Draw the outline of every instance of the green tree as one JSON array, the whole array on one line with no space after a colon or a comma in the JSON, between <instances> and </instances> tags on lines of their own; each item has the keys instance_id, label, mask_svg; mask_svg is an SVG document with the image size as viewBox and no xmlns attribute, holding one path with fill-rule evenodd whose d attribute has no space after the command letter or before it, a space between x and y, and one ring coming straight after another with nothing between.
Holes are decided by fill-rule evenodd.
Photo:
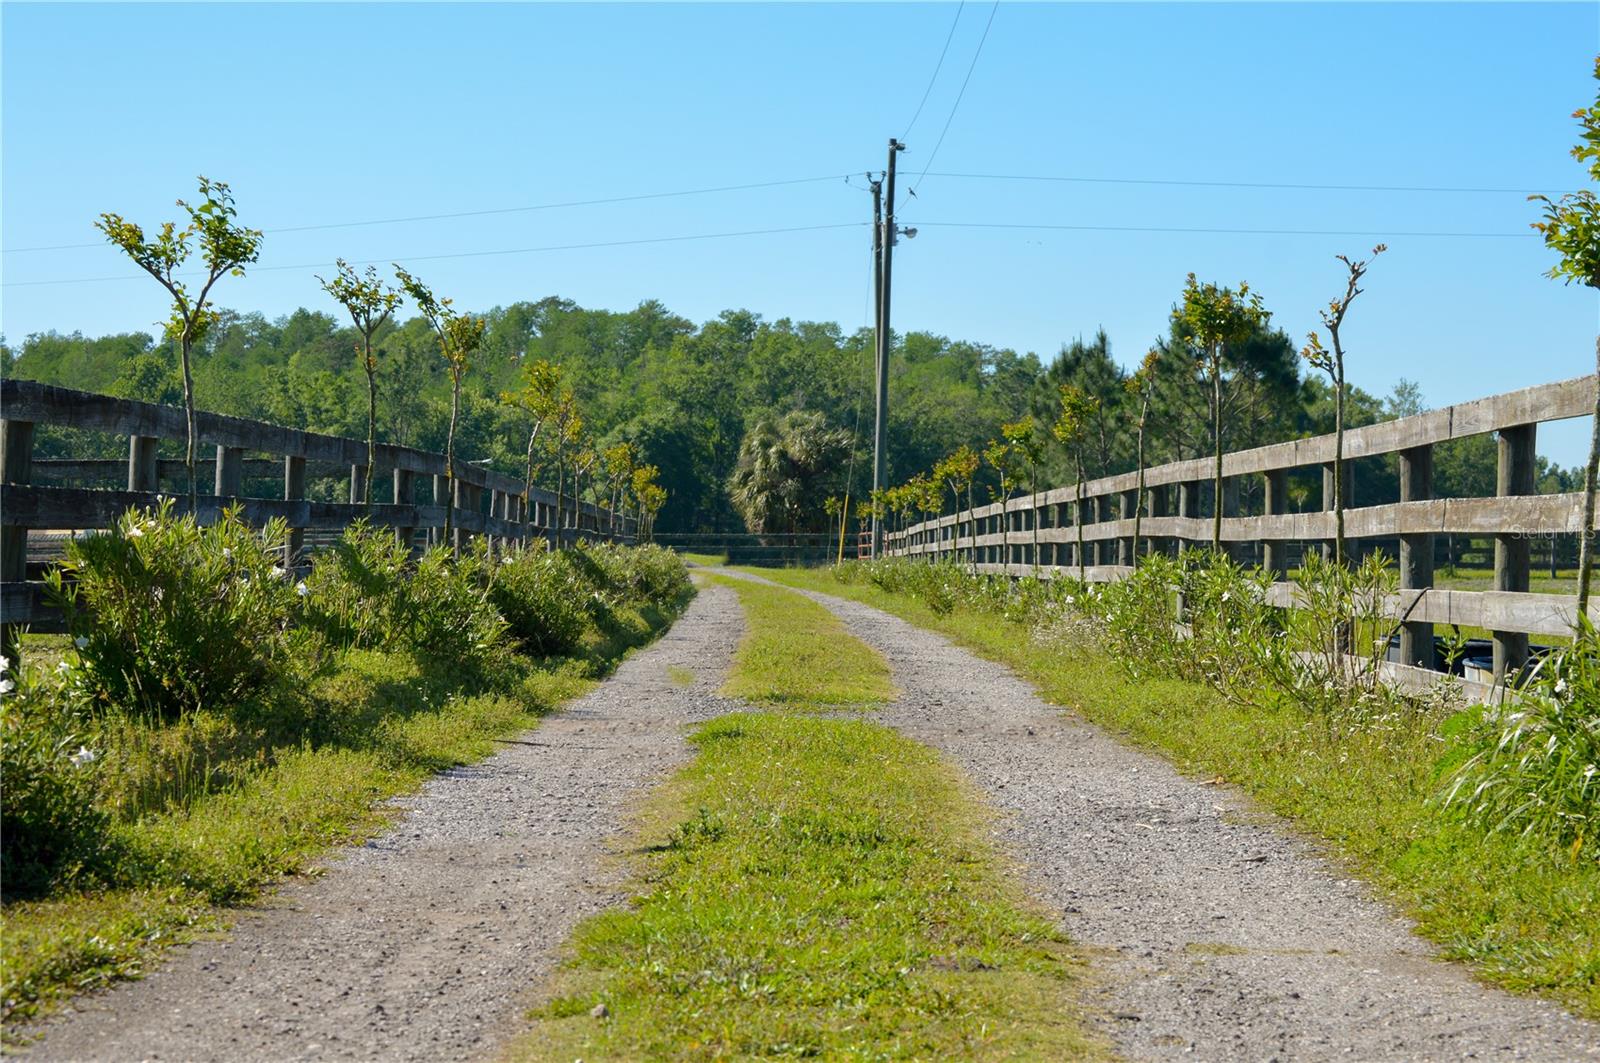
<instances>
[{"instance_id":1,"label":"green tree","mask_svg":"<svg viewBox=\"0 0 1600 1063\"><path fill-rule=\"evenodd\" d=\"M1600 289L1600 199L1592 189L1582 189L1553 201L1544 196L1529 197L1544 203L1544 219L1533 224L1549 248L1559 254L1559 260L1548 272L1549 277ZM1600 335L1596 340L1597 387L1589 457L1585 467L1577 597L1577 619L1580 632L1586 628L1593 564L1597 480L1600 476ZM1570 152L1575 159L1586 164L1591 180L1600 183L1600 92L1592 105L1573 112L1581 127L1580 142ZM1600 58L1595 59L1594 76L1600 82Z\"/></svg>"},{"instance_id":2,"label":"green tree","mask_svg":"<svg viewBox=\"0 0 1600 1063\"><path fill-rule=\"evenodd\" d=\"M1083 456L1089 429L1098 411L1099 400L1087 394L1075 385L1065 384L1060 387L1060 413L1052 428L1053 435L1066 446L1074 461L1076 471L1074 521L1077 531L1077 556L1080 582L1086 579L1084 539L1084 516L1083 509L1084 493Z\"/></svg>"},{"instance_id":3,"label":"green tree","mask_svg":"<svg viewBox=\"0 0 1600 1063\"><path fill-rule=\"evenodd\" d=\"M376 380L377 362L373 347L373 335L388 321L401 302L400 294L379 280L375 267L369 265L362 276L342 258L336 260L337 273L331 281L318 276L318 280L324 290L346 309L361 339L358 351L366 378L368 398L367 425L367 452L364 505L370 511L372 504L378 390ZM396 503L407 501L396 498Z\"/></svg>"},{"instance_id":4,"label":"green tree","mask_svg":"<svg viewBox=\"0 0 1600 1063\"><path fill-rule=\"evenodd\" d=\"M1213 503L1214 505L1212 550L1221 551L1222 481L1224 376L1230 369L1228 348L1245 341L1271 317L1263 308L1259 294L1250 291L1248 284L1241 282L1237 292L1210 282L1201 285L1192 272L1187 279L1182 305L1176 313L1193 332L1201 367L1210 386L1214 450Z\"/></svg>"},{"instance_id":5,"label":"green tree","mask_svg":"<svg viewBox=\"0 0 1600 1063\"><path fill-rule=\"evenodd\" d=\"M1036 431L1035 420L1030 416L1002 425L1001 429L1002 435L1020 462L1021 469L1026 471L1026 487L1031 496L1039 492L1039 467L1044 455L1044 446ZM1038 567L1038 526L1036 500L1030 507L1030 526L1032 530L1032 568L1036 574Z\"/></svg>"},{"instance_id":6,"label":"green tree","mask_svg":"<svg viewBox=\"0 0 1600 1063\"><path fill-rule=\"evenodd\" d=\"M462 380L469 368L471 357L481 344L486 328L484 318L458 314L452 309L452 300L436 298L429 288L396 263L394 267L402 288L411 298L433 331L451 379L451 410L445 451L446 463L446 520L444 528L444 539L453 546L453 515L455 504L455 444L460 412Z\"/></svg>"},{"instance_id":7,"label":"green tree","mask_svg":"<svg viewBox=\"0 0 1600 1063\"><path fill-rule=\"evenodd\" d=\"M1002 564L1010 565L1009 542L1009 513L1007 505L1018 475L1019 454L1003 434L1001 439L990 441L984 452L984 458L995 472L998 482L997 488L991 488L991 498L997 498L1001 504L1000 522L1002 533Z\"/></svg>"},{"instance_id":8,"label":"green tree","mask_svg":"<svg viewBox=\"0 0 1600 1063\"><path fill-rule=\"evenodd\" d=\"M147 240L143 228L114 213L103 213L95 224L111 243L165 287L172 300L172 312L165 326L165 334L179 345L186 421L185 461L190 509L198 505L195 462L196 420L191 353L218 318L209 301L213 287L223 275L243 276L244 266L257 260L263 233L237 224L233 197L227 183L211 181L202 175L198 178L201 201L196 206L179 199L176 204L186 212L189 221L181 230L175 222L164 222L154 240ZM197 294L192 295L178 274L193 252L192 240L198 244L204 270Z\"/></svg>"},{"instance_id":9,"label":"green tree","mask_svg":"<svg viewBox=\"0 0 1600 1063\"><path fill-rule=\"evenodd\" d=\"M1155 392L1155 384L1161 360L1160 351L1152 349L1146 356L1139 369L1129 376L1125 383L1125 391L1138 405L1136 450L1137 480L1133 517L1132 564L1137 567L1141 551L1141 517L1144 506L1146 461L1145 456L1145 433L1151 405Z\"/></svg>"},{"instance_id":10,"label":"green tree","mask_svg":"<svg viewBox=\"0 0 1600 1063\"><path fill-rule=\"evenodd\" d=\"M522 379L520 387L514 391L502 391L499 398L502 404L522 413L528 421L524 459L524 497L531 502L535 475L536 447L543 427L556 410L562 390L562 370L544 359L526 359L522 366ZM524 526L530 526L535 508L530 503L524 511Z\"/></svg>"},{"instance_id":11,"label":"green tree","mask_svg":"<svg viewBox=\"0 0 1600 1063\"><path fill-rule=\"evenodd\" d=\"M838 486L839 472L850 454L851 438L847 432L829 426L822 412L798 409L778 416L770 412L758 416L740 446L737 462L728 483L731 502L749 530L756 533L818 531L821 502Z\"/></svg>"},{"instance_id":12,"label":"green tree","mask_svg":"<svg viewBox=\"0 0 1600 1063\"><path fill-rule=\"evenodd\" d=\"M1346 498L1344 460L1344 440L1347 391L1345 372L1345 360L1341 332L1350 305L1363 291L1359 284L1373 260L1387 249L1382 243L1375 246L1369 259L1354 261L1344 255L1335 256L1345 265L1347 286L1344 295L1331 300L1328 307L1320 312L1321 320L1329 333L1332 350L1325 349L1316 330L1310 332L1302 356L1313 366L1328 373L1334 389L1335 426L1335 452L1333 466L1333 506L1335 517L1335 562L1342 565L1347 557L1344 515Z\"/></svg>"},{"instance_id":13,"label":"green tree","mask_svg":"<svg viewBox=\"0 0 1600 1063\"><path fill-rule=\"evenodd\" d=\"M968 444L962 444L936 466L936 476L948 486L952 494L955 512L960 513L963 494L966 501L969 543L976 540L975 519L973 515L972 487L980 466L980 457ZM974 545L969 545L967 553L975 574L978 554ZM956 529L959 535L959 522Z\"/></svg>"}]
</instances>

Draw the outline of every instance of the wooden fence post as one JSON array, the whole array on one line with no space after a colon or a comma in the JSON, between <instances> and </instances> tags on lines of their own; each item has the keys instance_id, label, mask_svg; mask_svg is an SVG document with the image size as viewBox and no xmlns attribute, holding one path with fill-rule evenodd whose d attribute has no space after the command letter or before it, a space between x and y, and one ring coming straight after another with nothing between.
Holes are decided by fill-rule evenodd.
<instances>
[{"instance_id":1,"label":"wooden fence post","mask_svg":"<svg viewBox=\"0 0 1600 1063\"><path fill-rule=\"evenodd\" d=\"M32 456L35 426L32 421L0 420L0 483L24 485L31 483ZM24 583L27 575L27 529L23 527L0 526L0 583ZM0 630L0 653L9 659L11 669L17 668L21 659L21 641L22 625L6 624Z\"/></svg>"},{"instance_id":2,"label":"wooden fence post","mask_svg":"<svg viewBox=\"0 0 1600 1063\"><path fill-rule=\"evenodd\" d=\"M1196 481L1183 481L1178 484L1178 517L1196 519L1200 516L1199 495L1200 483ZM1192 548L1193 540L1185 536L1180 538L1176 548L1179 553Z\"/></svg>"},{"instance_id":3,"label":"wooden fence post","mask_svg":"<svg viewBox=\"0 0 1600 1063\"><path fill-rule=\"evenodd\" d=\"M1119 492L1119 515L1122 520L1132 520L1141 504L1136 488ZM1138 564L1135 554L1136 544L1130 535L1118 540L1118 563L1130 567Z\"/></svg>"},{"instance_id":4,"label":"wooden fence post","mask_svg":"<svg viewBox=\"0 0 1600 1063\"><path fill-rule=\"evenodd\" d=\"M1399 555L1399 586L1403 589L1424 589L1432 586L1434 577L1434 539L1432 534L1407 534L1400 536ZM1431 444L1400 451L1399 456L1400 499L1402 503L1427 500L1432 497L1433 453ZM1431 669L1435 668L1435 652L1432 622L1405 621L1400 630L1400 656L1402 664Z\"/></svg>"},{"instance_id":5,"label":"wooden fence post","mask_svg":"<svg viewBox=\"0 0 1600 1063\"><path fill-rule=\"evenodd\" d=\"M432 478L432 497L434 506L443 507L449 505L446 488L447 478L441 474L434 474ZM430 545L437 545L441 543L443 538L442 526L433 526L429 528L427 540Z\"/></svg>"},{"instance_id":6,"label":"wooden fence post","mask_svg":"<svg viewBox=\"0 0 1600 1063\"><path fill-rule=\"evenodd\" d=\"M352 505L364 504L366 497L366 469L364 465L351 465L349 501Z\"/></svg>"},{"instance_id":7,"label":"wooden fence post","mask_svg":"<svg viewBox=\"0 0 1600 1063\"><path fill-rule=\"evenodd\" d=\"M1497 496L1504 497L1535 494L1535 454L1536 424L1526 424L1502 429L1499 434L1497 472ZM1496 590L1526 592L1529 588L1530 562L1530 544L1526 537L1513 533L1495 535L1494 586ZM1495 630L1494 635L1494 676L1497 681L1524 666L1528 658L1529 639L1526 633Z\"/></svg>"},{"instance_id":8,"label":"wooden fence post","mask_svg":"<svg viewBox=\"0 0 1600 1063\"><path fill-rule=\"evenodd\" d=\"M1264 510L1267 515L1282 515L1288 513L1287 486L1287 470L1279 468L1267 471L1264 475ZM1287 579L1287 543L1280 540L1266 540L1263 544L1263 567L1276 582Z\"/></svg>"},{"instance_id":9,"label":"wooden fence post","mask_svg":"<svg viewBox=\"0 0 1600 1063\"><path fill-rule=\"evenodd\" d=\"M1163 518L1167 517L1167 489L1164 484L1146 488L1146 514L1151 518ZM1170 553L1171 538L1151 536L1148 553Z\"/></svg>"},{"instance_id":10,"label":"wooden fence post","mask_svg":"<svg viewBox=\"0 0 1600 1063\"><path fill-rule=\"evenodd\" d=\"M129 436L129 452L127 488L130 492L159 492L158 437Z\"/></svg>"},{"instance_id":11,"label":"wooden fence post","mask_svg":"<svg viewBox=\"0 0 1600 1063\"><path fill-rule=\"evenodd\" d=\"M284 460L284 497L286 501L302 500L305 496L306 480L306 458L289 454ZM304 546L304 528L291 524L288 535L284 567L290 570L299 564Z\"/></svg>"},{"instance_id":12,"label":"wooden fence post","mask_svg":"<svg viewBox=\"0 0 1600 1063\"><path fill-rule=\"evenodd\" d=\"M242 490L243 452L242 448L219 445L216 448L216 462L214 480L214 495L224 498L233 498L239 496Z\"/></svg>"},{"instance_id":13,"label":"wooden fence post","mask_svg":"<svg viewBox=\"0 0 1600 1063\"><path fill-rule=\"evenodd\" d=\"M415 474L410 470L395 468L392 473L394 504L407 506L414 505L414 490ZM405 547L408 553L414 550L415 527L401 527L396 529L397 538Z\"/></svg>"}]
</instances>

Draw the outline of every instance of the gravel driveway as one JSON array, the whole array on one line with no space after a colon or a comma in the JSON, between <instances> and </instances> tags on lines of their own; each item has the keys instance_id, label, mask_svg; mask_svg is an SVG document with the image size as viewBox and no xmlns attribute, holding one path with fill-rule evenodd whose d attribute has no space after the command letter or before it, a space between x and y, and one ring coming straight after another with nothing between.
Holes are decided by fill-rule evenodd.
<instances>
[{"instance_id":1,"label":"gravel driveway","mask_svg":"<svg viewBox=\"0 0 1600 1063\"><path fill-rule=\"evenodd\" d=\"M949 754L1002 811L1002 844L1020 863L1035 893L1063 914L1062 928L1089 953L1094 1008L1120 1051L1132 1059L1307 1060L1600 1059L1600 1028L1548 1004L1476 983L1462 967L1437 959L1437 951L1367 889L1234 791L1181 776L1167 761L1124 745L1044 700L1008 670L881 611L829 595L808 594L840 616L851 632L886 655L903 696L876 718Z\"/></svg>"},{"instance_id":2,"label":"gravel driveway","mask_svg":"<svg viewBox=\"0 0 1600 1063\"><path fill-rule=\"evenodd\" d=\"M627 658L610 679L491 758L435 777L418 793L395 801L407 812L392 830L329 861L325 875L291 880L260 910L243 914L225 940L206 941L178 950L146 978L85 999L42 1025L44 1039L26 1051L27 1058L47 1060L277 1061L311 1059L451 1060L488 1056L516 1030L527 996L553 967L561 945L579 919L617 901L621 869L607 857L607 843L621 836L640 791L689 757L684 726L725 711L716 695L744 621L735 596L725 588L707 587L663 639ZM692 671L692 685L675 686L668 668Z\"/></svg>"}]
</instances>

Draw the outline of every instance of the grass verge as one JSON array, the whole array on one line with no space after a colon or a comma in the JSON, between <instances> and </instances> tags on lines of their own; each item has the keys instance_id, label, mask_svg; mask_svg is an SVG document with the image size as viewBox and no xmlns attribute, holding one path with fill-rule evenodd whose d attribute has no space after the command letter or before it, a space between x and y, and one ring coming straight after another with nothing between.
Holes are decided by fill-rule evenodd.
<instances>
[{"instance_id":1,"label":"grass verge","mask_svg":"<svg viewBox=\"0 0 1600 1063\"><path fill-rule=\"evenodd\" d=\"M1464 753L1455 739L1466 731L1466 714L1443 720L1423 717L1382 720L1363 727L1340 728L1290 709L1260 710L1231 703L1206 687L1177 680L1134 680L1083 645L1039 639L1027 625L962 609L941 616L911 597L887 594L873 586L841 583L826 571L783 570L762 572L766 578L863 602L950 637L981 655L1002 662L1037 685L1043 696L1165 755L1184 771L1232 781L1309 833L1328 842L1360 872L1380 885L1450 957L1468 962L1483 978L1510 989L1542 992L1593 1018L1600 1018L1600 867L1535 851L1515 840L1443 817L1431 800Z\"/></svg>"},{"instance_id":2,"label":"grass verge","mask_svg":"<svg viewBox=\"0 0 1600 1063\"><path fill-rule=\"evenodd\" d=\"M888 665L875 650L850 635L831 611L789 590L737 578L710 574L709 579L736 592L747 616L747 629L736 652L731 674L721 691L724 695L753 702L796 708L841 708L887 701L895 696Z\"/></svg>"},{"instance_id":3,"label":"grass verge","mask_svg":"<svg viewBox=\"0 0 1600 1063\"><path fill-rule=\"evenodd\" d=\"M307 712L341 724L317 743L255 750L255 764L207 738L224 727L220 719L197 718L183 731L146 732L131 727L119 745L123 762L104 766L118 774L118 789L136 792L158 776L169 782L173 760L193 760L203 781L166 811L112 822L110 888L7 903L0 918L0 998L8 1039L28 1036L14 1025L67 996L141 974L164 946L222 926L228 906L249 902L277 876L303 870L330 847L369 836L390 821L377 802L414 789L437 770L482 759L496 748L495 740L528 728L561 703L584 692L630 649L648 642L676 616L687 596L672 607L618 608L605 632L591 630L579 657L539 661L517 656L491 681L453 676L415 655L351 650L293 704L272 706L272 712ZM140 748L139 743L192 743L183 757L168 748ZM249 733L227 732L227 745L248 744ZM47 657L52 645L40 640L32 650Z\"/></svg>"},{"instance_id":4,"label":"grass verge","mask_svg":"<svg viewBox=\"0 0 1600 1063\"><path fill-rule=\"evenodd\" d=\"M703 726L693 737L698 758L657 796L652 821L672 826L647 831L640 852L640 892L631 906L586 920L573 937L573 963L557 977L552 998L535 1013L536 1025L508 1054L518 1060L675 1058L699 1060L785 1056L836 1058L1085 1058L1100 1052L1082 1033L1073 1007L1075 962L1051 922L1021 906L983 843L981 806L934 752L873 723L780 713L739 713Z\"/></svg>"}]
</instances>

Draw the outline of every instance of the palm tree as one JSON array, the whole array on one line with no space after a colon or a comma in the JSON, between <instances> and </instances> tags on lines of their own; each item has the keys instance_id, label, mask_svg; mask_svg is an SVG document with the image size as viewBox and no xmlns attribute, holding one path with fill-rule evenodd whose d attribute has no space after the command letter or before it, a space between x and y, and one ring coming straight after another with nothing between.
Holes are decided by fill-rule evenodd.
<instances>
[{"instance_id":1,"label":"palm tree","mask_svg":"<svg viewBox=\"0 0 1600 1063\"><path fill-rule=\"evenodd\" d=\"M818 530L825 521L822 501L829 496L853 444L849 433L829 426L821 412L798 410L779 415L768 412L756 418L741 443L736 465L729 481L730 500L751 532Z\"/></svg>"}]
</instances>

